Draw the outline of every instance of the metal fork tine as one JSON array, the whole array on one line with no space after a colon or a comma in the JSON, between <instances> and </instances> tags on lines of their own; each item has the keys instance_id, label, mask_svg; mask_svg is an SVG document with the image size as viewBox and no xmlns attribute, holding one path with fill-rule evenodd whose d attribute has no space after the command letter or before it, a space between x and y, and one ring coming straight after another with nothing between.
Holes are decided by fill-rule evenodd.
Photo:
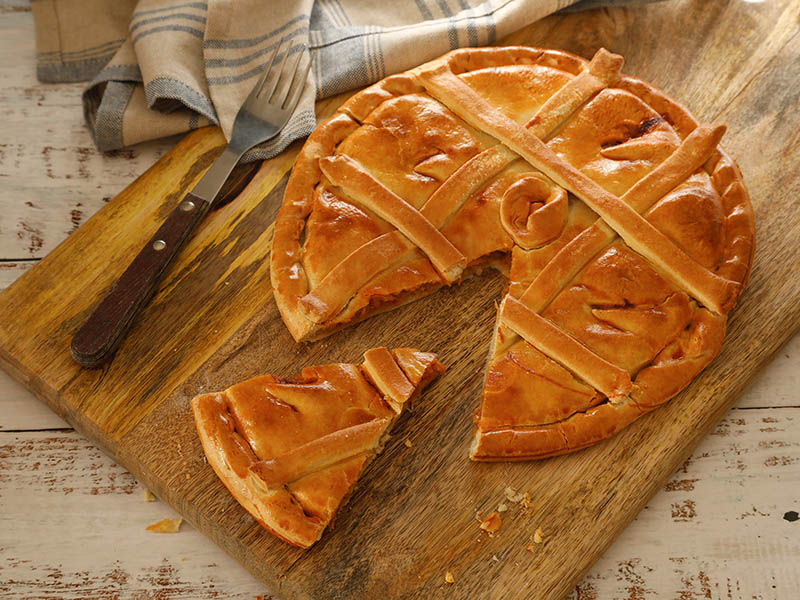
<instances>
[{"instance_id":1,"label":"metal fork tine","mask_svg":"<svg viewBox=\"0 0 800 600\"><path fill-rule=\"evenodd\" d=\"M294 63L291 68L291 78L288 78L288 83L286 87L285 93L281 93L282 98L279 105L284 109L287 105L286 103L289 97L296 78L300 62L305 50L305 45L301 44L298 51L296 53L296 58L294 59Z\"/></svg>"},{"instance_id":2,"label":"metal fork tine","mask_svg":"<svg viewBox=\"0 0 800 600\"><path fill-rule=\"evenodd\" d=\"M283 57L280 64L276 70L276 74L274 80L268 87L269 89L263 93L263 97L270 103L272 97L276 90L284 70L285 63L288 57L288 52L292 45L289 45L284 53ZM280 41L279 48L283 46L284 39Z\"/></svg>"},{"instance_id":3,"label":"metal fork tine","mask_svg":"<svg viewBox=\"0 0 800 600\"><path fill-rule=\"evenodd\" d=\"M283 40L280 40L273 51L270 57L269 61L266 65L256 84L253 89L256 96L260 95L270 72L278 52L278 50Z\"/></svg>"},{"instance_id":4,"label":"metal fork tine","mask_svg":"<svg viewBox=\"0 0 800 600\"><path fill-rule=\"evenodd\" d=\"M306 80L311 66L311 58L310 55L305 66L302 70L302 76L295 81L294 75L292 83L294 87L293 91L291 88L287 93L287 99L282 106L285 108L293 108L296 106L300 96L305 88L306 84ZM299 54L305 54L302 50Z\"/></svg>"}]
</instances>

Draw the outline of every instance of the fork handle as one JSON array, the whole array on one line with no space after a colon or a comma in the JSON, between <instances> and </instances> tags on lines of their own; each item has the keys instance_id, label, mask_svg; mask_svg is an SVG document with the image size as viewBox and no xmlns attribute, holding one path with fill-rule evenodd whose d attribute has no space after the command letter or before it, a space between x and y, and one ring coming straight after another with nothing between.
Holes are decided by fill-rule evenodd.
<instances>
[{"instance_id":1,"label":"fork handle","mask_svg":"<svg viewBox=\"0 0 800 600\"><path fill-rule=\"evenodd\" d=\"M210 204L191 192L168 217L155 234L134 259L90 316L73 337L70 348L73 358L85 368L98 368L111 358L143 307L155 292L164 272L174 260L194 229L208 211Z\"/></svg>"}]
</instances>

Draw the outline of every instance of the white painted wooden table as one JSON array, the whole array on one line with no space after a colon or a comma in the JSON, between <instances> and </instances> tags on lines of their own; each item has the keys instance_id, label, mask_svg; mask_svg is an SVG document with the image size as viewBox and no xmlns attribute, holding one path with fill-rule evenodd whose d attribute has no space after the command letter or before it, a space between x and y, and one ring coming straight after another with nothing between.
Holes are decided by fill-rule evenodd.
<instances>
[{"instance_id":1,"label":"white painted wooden table","mask_svg":"<svg viewBox=\"0 0 800 600\"><path fill-rule=\"evenodd\" d=\"M800 336L796 336L685 464L577 587L570 600L719 599L787 600L800 597L800 521L791 521L791 511L800 512ZM145 502L144 488L0 370L0 598L154 598L254 598L268 593L244 569L186 523L176 535L150 534L144 527L162 518L177 516L161 502ZM97 154L81 118L81 84L45 85L36 82L32 16L24 0L0 1L0 289L6 287L163 154L175 140L144 145L110 156Z\"/></svg>"}]
</instances>

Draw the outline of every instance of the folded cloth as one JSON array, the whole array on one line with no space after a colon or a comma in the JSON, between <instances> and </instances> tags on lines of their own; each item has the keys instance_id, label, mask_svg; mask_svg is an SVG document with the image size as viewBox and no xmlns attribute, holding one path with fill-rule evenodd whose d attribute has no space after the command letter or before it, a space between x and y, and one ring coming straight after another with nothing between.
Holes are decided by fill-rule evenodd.
<instances>
[{"instance_id":1,"label":"folded cloth","mask_svg":"<svg viewBox=\"0 0 800 600\"><path fill-rule=\"evenodd\" d=\"M276 46L283 38L305 43L312 66L300 103L280 135L248 154L250 159L272 157L293 141L309 134L316 124L314 101L370 84L392 73L406 70L458 47L487 45L516 29L561 9L589 6L629 4L638 0L419 0L399 2L383 0L113 0L32 0L37 46L37 75L42 82L91 81L83 96L84 113L99 150L107 151L217 123L229 139L236 114Z\"/></svg>"}]
</instances>

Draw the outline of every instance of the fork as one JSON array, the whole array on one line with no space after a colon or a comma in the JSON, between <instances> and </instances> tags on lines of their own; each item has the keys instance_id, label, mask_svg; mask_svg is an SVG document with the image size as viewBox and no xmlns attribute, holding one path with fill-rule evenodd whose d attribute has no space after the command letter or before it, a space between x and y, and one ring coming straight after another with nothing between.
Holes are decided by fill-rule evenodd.
<instances>
[{"instance_id":1,"label":"fork","mask_svg":"<svg viewBox=\"0 0 800 600\"><path fill-rule=\"evenodd\" d=\"M252 147L276 136L285 126L299 101L310 67L310 58L304 68L299 67L306 48L304 44L293 46L284 38L276 46L259 79L236 116L230 141L222 153L191 191L186 195L124 272L74 336L70 348L71 355L81 365L88 368L99 368L113 356L140 312L155 292L162 277L196 227L206 214L219 204L218 193L243 154ZM297 55L291 61L287 60L292 53ZM277 62L285 45L282 58Z\"/></svg>"}]
</instances>

